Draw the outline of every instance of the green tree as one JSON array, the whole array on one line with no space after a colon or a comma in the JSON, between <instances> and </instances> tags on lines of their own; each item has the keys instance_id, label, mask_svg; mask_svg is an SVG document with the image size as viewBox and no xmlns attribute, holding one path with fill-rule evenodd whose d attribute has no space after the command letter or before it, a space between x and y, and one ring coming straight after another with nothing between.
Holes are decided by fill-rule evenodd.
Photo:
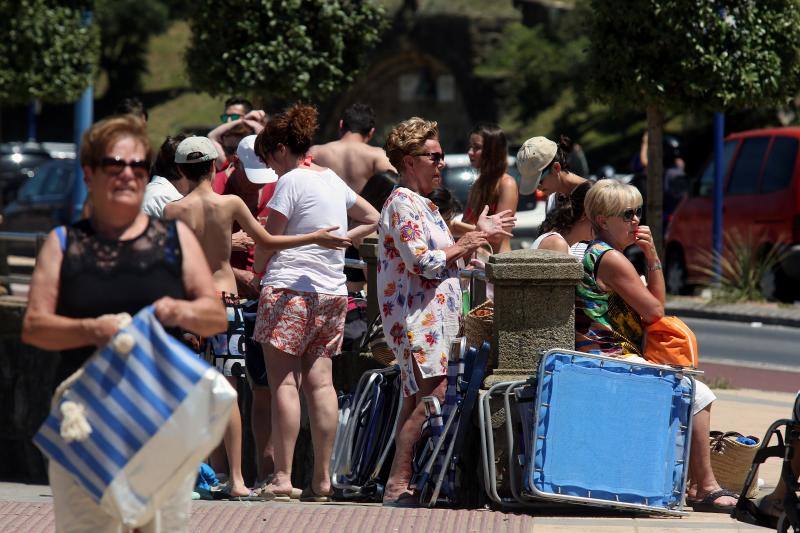
<instances>
[{"instance_id":1,"label":"green tree","mask_svg":"<svg viewBox=\"0 0 800 533\"><path fill-rule=\"evenodd\" d=\"M98 56L99 41L96 26L83 24L82 9L90 2L61 2L53 0L0 0L0 34L0 102L17 104L26 103L36 99L56 103L75 101L94 78Z\"/></svg>"},{"instance_id":2,"label":"green tree","mask_svg":"<svg viewBox=\"0 0 800 533\"><path fill-rule=\"evenodd\" d=\"M381 33L387 22L382 9L369 1L356 0L232 0L224 3L205 2L196 6L191 20L192 40L186 55L187 69L193 85L214 95L228 95L236 93L254 94L276 100L320 99L330 95L352 80L364 57L379 41Z\"/></svg>"},{"instance_id":3,"label":"green tree","mask_svg":"<svg viewBox=\"0 0 800 533\"><path fill-rule=\"evenodd\" d=\"M101 35L100 65L108 77L108 87L105 97L113 102L127 96L141 92L141 76L147 70L146 55L149 38L166 30L169 18L169 9L168 2L160 0L96 0L95 19Z\"/></svg>"},{"instance_id":4,"label":"green tree","mask_svg":"<svg viewBox=\"0 0 800 533\"><path fill-rule=\"evenodd\" d=\"M648 129L647 217L660 252L662 237L662 129L666 111L722 111L784 105L798 91L800 76L800 0L639 0L635 2L621 2L614 0L591 0L591 15L588 19L590 92L596 97L615 106L646 110Z\"/></svg>"}]
</instances>

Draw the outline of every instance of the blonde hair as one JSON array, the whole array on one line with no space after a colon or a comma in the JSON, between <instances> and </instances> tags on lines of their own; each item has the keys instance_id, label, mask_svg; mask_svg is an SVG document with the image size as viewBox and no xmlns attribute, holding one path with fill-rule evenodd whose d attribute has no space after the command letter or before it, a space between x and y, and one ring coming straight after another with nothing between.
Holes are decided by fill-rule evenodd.
<instances>
[{"instance_id":1,"label":"blonde hair","mask_svg":"<svg viewBox=\"0 0 800 533\"><path fill-rule=\"evenodd\" d=\"M591 187L584 200L584 209L593 227L599 229L596 220L598 216L620 216L625 209L639 207L642 203L642 196L638 189L631 185L624 184L612 179L603 179Z\"/></svg>"},{"instance_id":2,"label":"blonde hair","mask_svg":"<svg viewBox=\"0 0 800 533\"><path fill-rule=\"evenodd\" d=\"M437 121L428 121L419 117L413 117L396 125L388 135L385 145L387 155L392 165L402 174L403 170L403 157L407 155L416 155L423 151L425 142L430 139L438 139L439 132Z\"/></svg>"},{"instance_id":3,"label":"blonde hair","mask_svg":"<svg viewBox=\"0 0 800 533\"><path fill-rule=\"evenodd\" d=\"M143 147L148 161L151 157L149 140L146 129L146 123L140 118L130 114L111 117L101 120L92 125L82 136L79 156L81 165L89 167L93 169L97 167L110 148L123 138L132 138Z\"/></svg>"}]
</instances>

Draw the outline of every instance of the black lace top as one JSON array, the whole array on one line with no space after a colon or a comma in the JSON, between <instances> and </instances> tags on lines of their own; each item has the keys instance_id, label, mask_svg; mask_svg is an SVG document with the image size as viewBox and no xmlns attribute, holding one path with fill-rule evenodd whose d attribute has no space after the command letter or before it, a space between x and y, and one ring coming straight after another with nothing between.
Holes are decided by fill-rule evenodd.
<instances>
[{"instance_id":1,"label":"black lace top","mask_svg":"<svg viewBox=\"0 0 800 533\"><path fill-rule=\"evenodd\" d=\"M184 300L186 296L182 275L182 253L175 222L150 218L147 228L139 236L129 240L107 240L96 234L89 220L82 220L67 229L66 242L60 276L60 283L56 314L72 318L93 318L102 315L126 312L132 315L165 295ZM80 366L94 352L94 346L63 351L59 382Z\"/></svg>"}]
</instances>

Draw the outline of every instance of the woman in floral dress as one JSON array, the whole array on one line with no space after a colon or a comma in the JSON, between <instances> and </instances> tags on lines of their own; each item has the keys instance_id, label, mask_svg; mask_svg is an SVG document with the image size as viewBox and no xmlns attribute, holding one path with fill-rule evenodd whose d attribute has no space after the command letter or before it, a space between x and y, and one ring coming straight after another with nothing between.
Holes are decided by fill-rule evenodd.
<instances>
[{"instance_id":1,"label":"woman in floral dress","mask_svg":"<svg viewBox=\"0 0 800 533\"><path fill-rule=\"evenodd\" d=\"M435 204L426 198L441 182L440 172L444 167L444 155L438 139L437 123L414 117L397 125L387 137L386 150L392 164L400 171L399 186L388 198L382 210L379 227L378 297L385 335L400 365L404 399L397 432L394 460L384 493L384 504L404 505L416 500L409 490L412 449L425 417L422 397L433 395L443 398L446 382L447 360L450 343L457 336L460 324L461 290L458 275L462 257L469 255L490 238L500 235L509 235L515 219L505 211L487 218L488 208L484 208L475 231L468 232L455 242Z\"/></svg>"}]
</instances>

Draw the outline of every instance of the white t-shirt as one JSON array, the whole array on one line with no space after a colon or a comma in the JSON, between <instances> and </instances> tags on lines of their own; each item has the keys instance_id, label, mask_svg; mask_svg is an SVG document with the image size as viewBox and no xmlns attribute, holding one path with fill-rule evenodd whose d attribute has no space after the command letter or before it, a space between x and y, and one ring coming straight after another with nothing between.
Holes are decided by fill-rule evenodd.
<instances>
[{"instance_id":1,"label":"white t-shirt","mask_svg":"<svg viewBox=\"0 0 800 533\"><path fill-rule=\"evenodd\" d=\"M167 204L181 199L183 196L170 181L163 177L155 175L147 185L145 191L142 206L142 210L147 214L154 217L162 218L164 208Z\"/></svg>"},{"instance_id":2,"label":"white t-shirt","mask_svg":"<svg viewBox=\"0 0 800 533\"><path fill-rule=\"evenodd\" d=\"M348 227L347 210L355 204L357 196L336 173L329 169L320 172L297 167L280 178L268 206L272 210L283 214L289 220L284 235L296 235L308 233L331 226L339 226L338 235L345 236ZM344 251L328 249L317 245L307 245L275 252L262 279L262 284L277 288L285 288L303 292L313 292L336 295L347 295L346 280L344 273Z\"/></svg>"}]
</instances>

